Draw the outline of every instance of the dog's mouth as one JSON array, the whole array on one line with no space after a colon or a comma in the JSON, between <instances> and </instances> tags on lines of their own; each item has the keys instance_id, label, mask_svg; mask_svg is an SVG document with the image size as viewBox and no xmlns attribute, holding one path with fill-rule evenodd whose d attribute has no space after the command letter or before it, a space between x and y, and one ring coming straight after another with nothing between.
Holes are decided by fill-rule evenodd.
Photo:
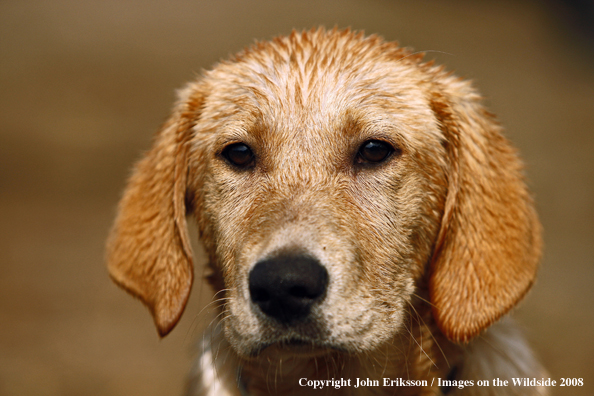
<instances>
[{"instance_id":1,"label":"dog's mouth","mask_svg":"<svg viewBox=\"0 0 594 396\"><path fill-rule=\"evenodd\" d=\"M275 342L263 343L253 350L249 357L253 358L258 357L261 355L270 353L279 356L287 355L291 356L310 357L314 357L326 355L332 352L344 352L343 348L333 345L329 343L317 340L308 340L300 338L290 338Z\"/></svg>"}]
</instances>

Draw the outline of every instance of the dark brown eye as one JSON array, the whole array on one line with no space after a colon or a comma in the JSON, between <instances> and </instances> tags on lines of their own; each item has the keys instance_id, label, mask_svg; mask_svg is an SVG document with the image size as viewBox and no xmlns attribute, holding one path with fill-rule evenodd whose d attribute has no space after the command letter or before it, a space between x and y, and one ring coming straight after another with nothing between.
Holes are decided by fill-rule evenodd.
<instances>
[{"instance_id":1,"label":"dark brown eye","mask_svg":"<svg viewBox=\"0 0 594 396\"><path fill-rule=\"evenodd\" d=\"M234 143L224 148L221 155L233 165L240 168L246 168L253 164L254 159L254 155L251 149L246 144L242 143Z\"/></svg>"},{"instance_id":2,"label":"dark brown eye","mask_svg":"<svg viewBox=\"0 0 594 396\"><path fill-rule=\"evenodd\" d=\"M361 145L358 152L357 157L357 162L362 163L374 163L372 164L380 163L388 159L395 150L391 145L386 142L378 140L368 140Z\"/></svg>"}]
</instances>

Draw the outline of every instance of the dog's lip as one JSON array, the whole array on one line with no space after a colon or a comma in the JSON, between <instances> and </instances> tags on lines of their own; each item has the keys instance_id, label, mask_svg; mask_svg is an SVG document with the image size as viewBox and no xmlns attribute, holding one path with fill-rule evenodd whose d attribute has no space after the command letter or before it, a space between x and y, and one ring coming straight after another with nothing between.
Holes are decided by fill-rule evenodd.
<instances>
[{"instance_id":1,"label":"dog's lip","mask_svg":"<svg viewBox=\"0 0 594 396\"><path fill-rule=\"evenodd\" d=\"M293 355L308 356L318 356L327 354L331 352L347 352L344 348L333 344L316 340L309 340L298 338L291 338L273 342L263 343L254 348L250 354L250 357L256 357L263 353L266 350L270 348L277 348L281 352L289 353Z\"/></svg>"}]
</instances>

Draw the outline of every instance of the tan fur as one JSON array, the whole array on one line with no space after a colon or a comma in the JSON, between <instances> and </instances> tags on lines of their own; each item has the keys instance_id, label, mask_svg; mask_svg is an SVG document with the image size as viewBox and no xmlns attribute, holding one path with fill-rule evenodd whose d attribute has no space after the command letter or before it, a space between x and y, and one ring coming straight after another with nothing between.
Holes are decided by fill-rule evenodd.
<instances>
[{"instance_id":1,"label":"tan fur","mask_svg":"<svg viewBox=\"0 0 594 396\"><path fill-rule=\"evenodd\" d=\"M540 375L542 370L518 334L498 338L500 324L483 333L525 295L535 278L540 252L540 226L523 179L520 160L470 85L393 43L347 31L318 29L258 43L210 71L184 89L169 121L158 135L152 149L137 166L127 188L108 245L109 272L114 280L149 306L160 334L165 336L180 319L192 284L192 261L184 214L193 213L213 272L210 281L218 293L221 317L208 332L190 389L193 394L229 395L310 394L312 389L298 386L299 379L363 378L444 379L455 366L460 373L456 379L491 380L494 375ZM282 327L254 312L247 277L256 262L287 249L304 251L318 260L330 275L326 295L306 324ZM379 166L359 167L354 160L361 143L371 139L387 141L399 151ZM423 388L340 388L331 394L365 395L370 394L440 395L437 383ZM220 156L226 145L239 142L247 144L255 154L255 166L237 171ZM516 394L517 389L474 387L473 394ZM493 362L471 371L464 362ZM499 340L485 348L473 340ZM495 355L515 357L521 361L494 359ZM541 390L523 389L522 394L540 394ZM311 346L294 346L294 338ZM522 345L526 353L512 352Z\"/></svg>"}]
</instances>

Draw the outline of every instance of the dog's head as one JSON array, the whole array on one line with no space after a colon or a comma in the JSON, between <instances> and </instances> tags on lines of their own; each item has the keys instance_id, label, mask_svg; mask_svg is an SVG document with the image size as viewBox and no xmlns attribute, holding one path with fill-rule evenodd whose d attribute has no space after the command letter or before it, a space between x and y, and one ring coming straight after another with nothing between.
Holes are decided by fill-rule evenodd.
<instances>
[{"instance_id":1,"label":"dog's head","mask_svg":"<svg viewBox=\"0 0 594 396\"><path fill-rule=\"evenodd\" d=\"M532 285L539 257L540 227L521 174L521 163L469 83L456 78L393 43L347 31L316 30L259 43L214 68L182 91L172 116L156 138L153 147L137 165L124 194L108 248L109 271L115 281L148 305L161 336L167 334L179 320L189 295L193 277L192 256L186 228L186 212L195 215L201 239L215 271L213 283L224 292L224 325L226 337L241 355L251 355L275 343L304 344L355 352L370 350L401 331L415 287L428 287L435 320L446 337L457 342L469 340L512 308Z\"/></svg>"}]
</instances>

